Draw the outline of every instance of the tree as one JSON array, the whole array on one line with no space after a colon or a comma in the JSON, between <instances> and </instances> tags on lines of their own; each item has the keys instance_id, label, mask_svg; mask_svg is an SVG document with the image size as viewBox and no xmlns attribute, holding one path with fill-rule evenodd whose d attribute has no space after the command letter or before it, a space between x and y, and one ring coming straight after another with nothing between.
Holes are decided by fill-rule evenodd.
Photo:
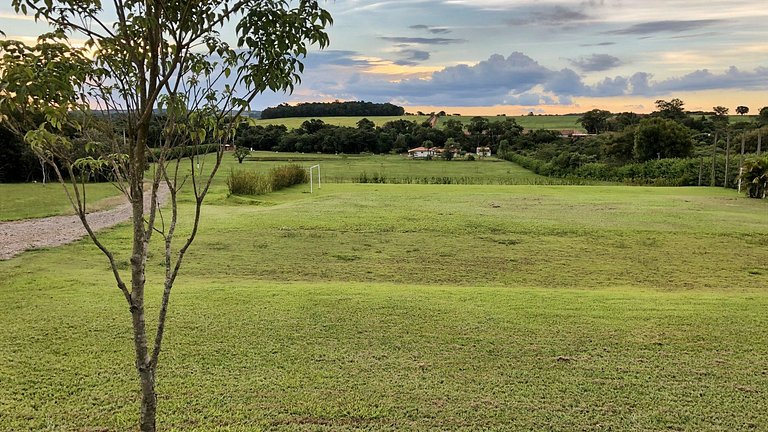
<instances>
[{"instance_id":1,"label":"tree","mask_svg":"<svg viewBox=\"0 0 768 432\"><path fill-rule=\"evenodd\" d=\"M760 109L758 117L758 121L762 124L768 124L768 106L767 106Z\"/></svg>"},{"instance_id":2,"label":"tree","mask_svg":"<svg viewBox=\"0 0 768 432\"><path fill-rule=\"evenodd\" d=\"M743 116L749 112L749 108L745 106L738 106L735 110L736 113Z\"/></svg>"},{"instance_id":3,"label":"tree","mask_svg":"<svg viewBox=\"0 0 768 432\"><path fill-rule=\"evenodd\" d=\"M3 106L23 120L7 123L52 167L93 243L108 259L115 283L128 304L132 323L135 366L141 382L140 431L154 431L157 406L155 383L171 292L186 254L198 230L202 205L223 156L221 142L231 141L238 119L258 94L266 90L292 91L304 66L301 61L312 43L324 47L329 43L325 29L331 22L330 14L312 0L303 0L293 9L283 0L115 0L107 12L99 0L10 0L14 11L47 21L54 30L42 36L34 47L14 40L0 40L0 86ZM102 243L87 221L85 197L79 192L78 181L96 170L108 170L114 182L131 204L133 214L129 281L125 276L112 250ZM156 235L162 238L164 271L163 292L153 339L148 337L144 297L149 246ZM175 230L179 219L178 196L184 183L192 191L194 207L190 234L179 243ZM158 110L165 113L161 147L149 149L149 128ZM212 144L216 156L212 166L198 168L193 157L203 150L202 144ZM160 211L158 192L161 187L168 188L171 214L162 216L163 224L155 224ZM233 46L220 37L223 25L231 20L237 21ZM72 48L68 37L85 39L85 48ZM28 119L35 114L45 116L42 124L31 124ZM110 121L118 113L125 118L122 126ZM77 139L71 139L62 132L71 128L77 132ZM145 186L149 186L149 208L144 208ZM182 175L181 163L189 163L189 176ZM97 116L90 108L97 105L102 115Z\"/></svg>"},{"instance_id":4,"label":"tree","mask_svg":"<svg viewBox=\"0 0 768 432\"><path fill-rule=\"evenodd\" d=\"M665 158L686 157L690 155L693 145L690 129L686 128L675 121L656 117L657 118L648 118L641 121L635 130L634 157L640 161L645 161L658 158Z\"/></svg>"},{"instance_id":5,"label":"tree","mask_svg":"<svg viewBox=\"0 0 768 432\"><path fill-rule=\"evenodd\" d=\"M244 146L237 146L234 151L233 155L238 161L238 163L242 164L242 163L246 157L250 155L251 152L249 148L243 145Z\"/></svg>"},{"instance_id":6,"label":"tree","mask_svg":"<svg viewBox=\"0 0 768 432\"><path fill-rule=\"evenodd\" d=\"M684 102L678 98L674 98L670 101L658 100L655 103L657 110L654 114L657 116L667 119L679 122L684 122L688 117L684 109Z\"/></svg>"},{"instance_id":7,"label":"tree","mask_svg":"<svg viewBox=\"0 0 768 432\"><path fill-rule=\"evenodd\" d=\"M367 118L363 118L356 123L358 129L368 130L372 130L375 129L375 123Z\"/></svg>"},{"instance_id":8,"label":"tree","mask_svg":"<svg viewBox=\"0 0 768 432\"><path fill-rule=\"evenodd\" d=\"M728 126L729 120L728 114L729 110L727 107L719 106L715 106L713 109L714 115L712 118L713 123L717 129L724 129Z\"/></svg>"},{"instance_id":9,"label":"tree","mask_svg":"<svg viewBox=\"0 0 768 432\"><path fill-rule=\"evenodd\" d=\"M608 130L608 121L612 115L610 111L597 109L594 109L585 113L577 120L587 132L591 134L596 134Z\"/></svg>"},{"instance_id":10,"label":"tree","mask_svg":"<svg viewBox=\"0 0 768 432\"><path fill-rule=\"evenodd\" d=\"M748 196L752 198L765 198L768 187L768 157L757 157L755 158L747 159L744 163L740 181L746 182Z\"/></svg>"}]
</instances>

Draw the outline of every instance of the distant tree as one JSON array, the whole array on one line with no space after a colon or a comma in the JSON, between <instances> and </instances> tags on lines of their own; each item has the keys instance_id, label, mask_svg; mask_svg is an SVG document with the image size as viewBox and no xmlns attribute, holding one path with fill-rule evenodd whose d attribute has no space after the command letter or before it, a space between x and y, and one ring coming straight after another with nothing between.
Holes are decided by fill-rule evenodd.
<instances>
[{"instance_id":1,"label":"distant tree","mask_svg":"<svg viewBox=\"0 0 768 432\"><path fill-rule=\"evenodd\" d=\"M476 146L481 146L483 143L486 131L488 131L489 127L489 122L487 118L479 116L476 116L472 118L467 126L467 130L470 134Z\"/></svg>"},{"instance_id":2,"label":"distant tree","mask_svg":"<svg viewBox=\"0 0 768 432\"><path fill-rule=\"evenodd\" d=\"M738 106L735 110L737 114L742 115L742 116L748 113L749 112L749 108L745 106Z\"/></svg>"},{"instance_id":3,"label":"distant tree","mask_svg":"<svg viewBox=\"0 0 768 432\"><path fill-rule=\"evenodd\" d=\"M595 134L608 130L608 121L612 115L610 111L597 109L594 109L585 113L578 119L578 123L580 123L588 133Z\"/></svg>"},{"instance_id":4,"label":"distant tree","mask_svg":"<svg viewBox=\"0 0 768 432\"><path fill-rule=\"evenodd\" d=\"M238 160L238 163L242 164L242 163L246 157L250 155L250 153L251 153L249 148L243 145L244 146L237 146L234 151L233 153L234 157Z\"/></svg>"},{"instance_id":5,"label":"distant tree","mask_svg":"<svg viewBox=\"0 0 768 432\"><path fill-rule=\"evenodd\" d=\"M768 106L767 106L760 109L758 117L758 121L762 124L768 124Z\"/></svg>"},{"instance_id":6,"label":"distant tree","mask_svg":"<svg viewBox=\"0 0 768 432\"><path fill-rule=\"evenodd\" d=\"M693 142L691 138L691 130L675 121L667 119L655 117L642 120L637 127L635 131L634 150L633 152L636 159L640 161L645 161L658 158L665 158L686 157L690 155L693 147Z\"/></svg>"},{"instance_id":7,"label":"distant tree","mask_svg":"<svg viewBox=\"0 0 768 432\"><path fill-rule=\"evenodd\" d=\"M684 109L684 102L677 98L675 98L669 101L663 100L657 100L655 103L657 110L654 114L659 117L680 122L684 122L688 117L688 116Z\"/></svg>"},{"instance_id":8,"label":"distant tree","mask_svg":"<svg viewBox=\"0 0 768 432\"><path fill-rule=\"evenodd\" d=\"M511 148L508 140L504 139L499 142L499 145L497 151L497 155L498 157L503 159L510 151L511 153Z\"/></svg>"},{"instance_id":9,"label":"distant tree","mask_svg":"<svg viewBox=\"0 0 768 432\"><path fill-rule=\"evenodd\" d=\"M714 113L712 120L714 124L717 129L723 129L727 127L729 120L728 114L729 110L727 107L720 106L716 106L712 108Z\"/></svg>"},{"instance_id":10,"label":"distant tree","mask_svg":"<svg viewBox=\"0 0 768 432\"><path fill-rule=\"evenodd\" d=\"M367 118L363 118L356 123L358 129L366 129L370 130L375 128L375 123Z\"/></svg>"},{"instance_id":11,"label":"distant tree","mask_svg":"<svg viewBox=\"0 0 768 432\"><path fill-rule=\"evenodd\" d=\"M624 112L617 114L609 120L609 129L613 131L622 131L628 127L637 125L640 121L642 117L636 113L630 112Z\"/></svg>"},{"instance_id":12,"label":"distant tree","mask_svg":"<svg viewBox=\"0 0 768 432\"><path fill-rule=\"evenodd\" d=\"M319 119L312 119L304 121L301 125L301 129L305 132L309 134L313 134L317 132L326 126L325 122Z\"/></svg>"},{"instance_id":13,"label":"distant tree","mask_svg":"<svg viewBox=\"0 0 768 432\"><path fill-rule=\"evenodd\" d=\"M755 158L747 159L744 163L741 177L741 181L745 182L748 196L752 198L765 198L768 191L768 157L757 157Z\"/></svg>"}]
</instances>

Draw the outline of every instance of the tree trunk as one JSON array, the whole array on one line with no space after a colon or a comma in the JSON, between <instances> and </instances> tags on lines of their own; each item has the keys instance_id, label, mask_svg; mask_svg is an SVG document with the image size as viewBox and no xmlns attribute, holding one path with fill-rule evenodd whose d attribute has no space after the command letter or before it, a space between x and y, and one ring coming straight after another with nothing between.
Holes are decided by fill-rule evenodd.
<instances>
[{"instance_id":1,"label":"tree trunk","mask_svg":"<svg viewBox=\"0 0 768 432\"><path fill-rule=\"evenodd\" d=\"M715 186L716 184L716 158L717 150L718 132L716 132L715 135L713 143L712 152L712 164L711 179L710 186Z\"/></svg>"},{"instance_id":2,"label":"tree trunk","mask_svg":"<svg viewBox=\"0 0 768 432\"><path fill-rule=\"evenodd\" d=\"M140 430L144 432L152 432L156 430L155 424L157 401L155 390L155 366L151 361L146 334L146 325L144 303L144 294L146 278L145 271L148 252L148 239L144 219L144 170L147 163L146 159L145 148L148 132L148 121L137 125L137 135L131 144L130 153L132 170L129 175L132 210L133 236L131 263L131 309L137 370L140 380L141 391Z\"/></svg>"},{"instance_id":3,"label":"tree trunk","mask_svg":"<svg viewBox=\"0 0 768 432\"><path fill-rule=\"evenodd\" d=\"M724 178L723 187L727 189L728 183L729 166L730 160L730 133L727 134L726 145L726 152L725 167Z\"/></svg>"}]
</instances>

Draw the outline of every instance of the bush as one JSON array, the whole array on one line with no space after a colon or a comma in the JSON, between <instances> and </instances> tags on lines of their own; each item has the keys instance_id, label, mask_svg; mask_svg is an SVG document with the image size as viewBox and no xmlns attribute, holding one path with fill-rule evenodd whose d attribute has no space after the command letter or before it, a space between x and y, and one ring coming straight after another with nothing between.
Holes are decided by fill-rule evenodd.
<instances>
[{"instance_id":1,"label":"bush","mask_svg":"<svg viewBox=\"0 0 768 432\"><path fill-rule=\"evenodd\" d=\"M259 195L271 192L272 188L272 184L270 180L267 176L250 171L238 171L232 170L227 179L227 184L230 194L243 195Z\"/></svg>"},{"instance_id":2,"label":"bush","mask_svg":"<svg viewBox=\"0 0 768 432\"><path fill-rule=\"evenodd\" d=\"M271 187L273 191L289 187L295 185L309 182L309 176L306 170L302 167L293 163L292 165L279 166L271 170L270 177Z\"/></svg>"}]
</instances>

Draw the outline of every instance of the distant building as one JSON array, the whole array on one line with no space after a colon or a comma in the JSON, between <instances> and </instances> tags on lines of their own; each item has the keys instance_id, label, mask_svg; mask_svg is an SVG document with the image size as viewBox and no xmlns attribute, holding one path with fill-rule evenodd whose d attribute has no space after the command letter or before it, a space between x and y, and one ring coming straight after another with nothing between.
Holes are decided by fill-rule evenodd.
<instances>
[{"instance_id":1,"label":"distant building","mask_svg":"<svg viewBox=\"0 0 768 432\"><path fill-rule=\"evenodd\" d=\"M427 159L436 156L435 148L417 147L408 151L410 158L417 159Z\"/></svg>"},{"instance_id":2,"label":"distant building","mask_svg":"<svg viewBox=\"0 0 768 432\"><path fill-rule=\"evenodd\" d=\"M477 156L480 157L490 157L491 155L491 148L489 147L477 147L476 152Z\"/></svg>"}]
</instances>

